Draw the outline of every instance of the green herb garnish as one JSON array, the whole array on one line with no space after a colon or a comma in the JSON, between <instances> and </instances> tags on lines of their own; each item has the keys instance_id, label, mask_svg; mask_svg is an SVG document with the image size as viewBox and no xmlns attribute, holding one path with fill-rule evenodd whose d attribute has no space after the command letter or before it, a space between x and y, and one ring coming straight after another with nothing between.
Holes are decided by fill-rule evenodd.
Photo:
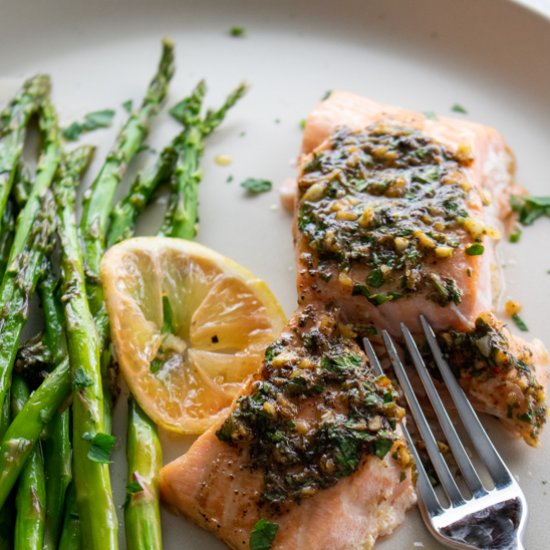
<instances>
[{"instance_id":1,"label":"green herb garnish","mask_svg":"<svg viewBox=\"0 0 550 550\"><path fill-rule=\"evenodd\" d=\"M325 101L326 100L331 96L332 92L332 90L327 90L323 95L321 99L321 101Z\"/></svg>"},{"instance_id":2,"label":"green herb garnish","mask_svg":"<svg viewBox=\"0 0 550 550\"><path fill-rule=\"evenodd\" d=\"M89 432L85 432L82 437L85 440L91 443L90 448L87 455L90 460L98 463L107 464L111 463L110 456L117 439L109 434L99 432L94 434Z\"/></svg>"},{"instance_id":3,"label":"green herb garnish","mask_svg":"<svg viewBox=\"0 0 550 550\"><path fill-rule=\"evenodd\" d=\"M425 117L431 120L437 120L438 118L437 114L435 112L431 111L424 111L423 113Z\"/></svg>"},{"instance_id":4,"label":"green herb garnish","mask_svg":"<svg viewBox=\"0 0 550 550\"><path fill-rule=\"evenodd\" d=\"M509 240L510 243L515 243L519 242L522 232L520 228L516 226L516 230L510 235Z\"/></svg>"},{"instance_id":5,"label":"green herb garnish","mask_svg":"<svg viewBox=\"0 0 550 550\"><path fill-rule=\"evenodd\" d=\"M93 384L93 380L85 371L85 370L78 366L73 377L72 384L74 390L80 390L90 386Z\"/></svg>"},{"instance_id":6,"label":"green herb garnish","mask_svg":"<svg viewBox=\"0 0 550 550\"><path fill-rule=\"evenodd\" d=\"M134 480L126 486L126 495L125 500L122 506L123 509L126 509L129 505L131 501L131 497L135 494L142 492L144 489L138 481Z\"/></svg>"},{"instance_id":7,"label":"green herb garnish","mask_svg":"<svg viewBox=\"0 0 550 550\"><path fill-rule=\"evenodd\" d=\"M306 121L306 119L301 119L299 122L299 127L303 130L305 129Z\"/></svg>"},{"instance_id":8,"label":"green herb garnish","mask_svg":"<svg viewBox=\"0 0 550 550\"><path fill-rule=\"evenodd\" d=\"M475 243L468 247L467 247L465 251L467 255L472 256L482 255L484 252L484 246L479 243Z\"/></svg>"},{"instance_id":9,"label":"green herb garnish","mask_svg":"<svg viewBox=\"0 0 550 550\"><path fill-rule=\"evenodd\" d=\"M451 109L454 112L463 114L467 114L467 110L461 105L457 103L454 103Z\"/></svg>"},{"instance_id":10,"label":"green herb garnish","mask_svg":"<svg viewBox=\"0 0 550 550\"><path fill-rule=\"evenodd\" d=\"M512 314L512 319L519 330L523 332L528 332L529 330L528 326L526 324L516 312L513 316Z\"/></svg>"},{"instance_id":11,"label":"green herb garnish","mask_svg":"<svg viewBox=\"0 0 550 550\"><path fill-rule=\"evenodd\" d=\"M279 527L279 525L271 522L262 517L255 525L250 537L249 546L250 550L268 550L271 548Z\"/></svg>"},{"instance_id":12,"label":"green herb garnish","mask_svg":"<svg viewBox=\"0 0 550 550\"><path fill-rule=\"evenodd\" d=\"M515 195L511 195L510 202L513 211L519 214L519 222L526 226L532 225L537 219L543 216L550 217L550 196L530 196L524 197Z\"/></svg>"},{"instance_id":13,"label":"green herb garnish","mask_svg":"<svg viewBox=\"0 0 550 550\"><path fill-rule=\"evenodd\" d=\"M105 109L107 110L98 111L86 114L82 122L74 122L62 130L62 134L65 140L70 141L76 141L84 133L92 131L101 128L106 128L111 126L115 114L115 110Z\"/></svg>"},{"instance_id":14,"label":"green herb garnish","mask_svg":"<svg viewBox=\"0 0 550 550\"><path fill-rule=\"evenodd\" d=\"M246 31L245 27L239 26L232 26L229 32L230 36L235 37L242 37L245 35Z\"/></svg>"},{"instance_id":15,"label":"green herb garnish","mask_svg":"<svg viewBox=\"0 0 550 550\"><path fill-rule=\"evenodd\" d=\"M272 187L272 182L268 180L264 179L252 178L248 178L239 184L246 190L249 195L255 195L271 191Z\"/></svg>"},{"instance_id":16,"label":"green herb garnish","mask_svg":"<svg viewBox=\"0 0 550 550\"><path fill-rule=\"evenodd\" d=\"M130 99L125 101L122 104L122 106L127 113L130 113L133 109L133 100Z\"/></svg>"},{"instance_id":17,"label":"green herb garnish","mask_svg":"<svg viewBox=\"0 0 550 550\"><path fill-rule=\"evenodd\" d=\"M380 288L384 283L384 276L381 270L379 269L375 269L371 271L370 272L367 277L367 283L372 287L376 288Z\"/></svg>"}]
</instances>

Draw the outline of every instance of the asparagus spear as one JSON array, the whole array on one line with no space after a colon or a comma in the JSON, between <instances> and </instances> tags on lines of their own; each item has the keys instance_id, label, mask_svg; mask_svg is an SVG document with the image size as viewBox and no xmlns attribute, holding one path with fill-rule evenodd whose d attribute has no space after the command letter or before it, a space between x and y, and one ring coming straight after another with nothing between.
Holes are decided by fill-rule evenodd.
<instances>
[{"instance_id":1,"label":"asparagus spear","mask_svg":"<svg viewBox=\"0 0 550 550\"><path fill-rule=\"evenodd\" d=\"M162 546L159 501L159 472L162 465L162 452L155 425L144 413L134 399L129 398L129 416L127 440L128 477L127 498L125 509L126 542L128 550L159 550Z\"/></svg>"},{"instance_id":2,"label":"asparagus spear","mask_svg":"<svg viewBox=\"0 0 550 550\"><path fill-rule=\"evenodd\" d=\"M2 214L1 227L2 235L1 233L0 252L0 281L4 274L8 263L8 259L10 252L14 234L15 222L15 210L12 202L8 201L5 206L4 210Z\"/></svg>"},{"instance_id":3,"label":"asparagus spear","mask_svg":"<svg viewBox=\"0 0 550 550\"><path fill-rule=\"evenodd\" d=\"M133 235L133 226L137 217L145 208L150 201L153 194L159 186L168 180L173 169L176 153L172 143L161 152L155 165L149 170L140 173L135 179L127 195L117 203L111 212L109 230L107 236L107 248Z\"/></svg>"},{"instance_id":4,"label":"asparagus spear","mask_svg":"<svg viewBox=\"0 0 550 550\"><path fill-rule=\"evenodd\" d=\"M44 464L46 479L46 520L44 538L44 550L53 550L57 548L58 541L63 518L63 510L66 491L72 477L71 466L70 421L70 409L66 408L63 412L56 416L47 427L43 445L44 453ZM62 306L57 293L57 281L50 264L47 274L40 283L38 288L45 319L45 329L43 339L48 349L52 364L57 364L67 357L66 341L64 331Z\"/></svg>"},{"instance_id":5,"label":"asparagus spear","mask_svg":"<svg viewBox=\"0 0 550 550\"><path fill-rule=\"evenodd\" d=\"M12 188L19 160L22 154L27 126L32 115L36 113L40 105L49 94L50 88L50 81L47 75L38 75L26 81L19 92L9 104L0 114L0 211L3 212Z\"/></svg>"},{"instance_id":6,"label":"asparagus spear","mask_svg":"<svg viewBox=\"0 0 550 550\"><path fill-rule=\"evenodd\" d=\"M200 163L204 150L204 140L209 135L220 125L228 111L245 93L247 89L245 84L239 85L227 98L223 105L217 110L209 110L203 120L199 117L202 102L206 89L202 80L187 99L178 104L179 109L171 111L178 120L184 124L185 129L176 140L175 145L178 155L176 163L173 186L169 201L169 205L159 235L192 239L196 235L197 229L198 187L202 178Z\"/></svg>"},{"instance_id":7,"label":"asparagus spear","mask_svg":"<svg viewBox=\"0 0 550 550\"><path fill-rule=\"evenodd\" d=\"M90 158L78 150L75 154L80 155L62 168L62 174L55 187L56 199L58 207L58 232L61 249L61 273L67 341L73 381L73 472L83 538L88 548L105 550L118 548L117 528L118 524L112 497L109 469L107 462L98 458L96 446L101 442L109 442L111 437L105 433L103 391L100 368L100 341L87 298L82 253L76 226L74 206L76 185L83 170Z\"/></svg>"},{"instance_id":8,"label":"asparagus spear","mask_svg":"<svg viewBox=\"0 0 550 550\"><path fill-rule=\"evenodd\" d=\"M87 273L87 288L92 314L97 317L97 324L102 342L107 337L108 325L101 287L98 276L100 262L105 246L105 237L114 194L131 159L135 156L147 134L149 119L157 113L166 96L169 82L174 73L174 60L173 43L165 38L161 58L157 72L150 84L139 110L131 114L121 131L99 174L93 183L84 202L81 224L81 230L84 244Z\"/></svg>"},{"instance_id":9,"label":"asparagus spear","mask_svg":"<svg viewBox=\"0 0 550 550\"><path fill-rule=\"evenodd\" d=\"M40 443L38 443L30 453L21 473L17 489L16 500L16 507L17 513L16 517L14 546L15 550L42 550L44 533L46 496L43 462ZM21 411L29 398L29 390L25 381L20 376L14 375L12 383L12 413L15 418Z\"/></svg>"},{"instance_id":10,"label":"asparagus spear","mask_svg":"<svg viewBox=\"0 0 550 550\"><path fill-rule=\"evenodd\" d=\"M67 491L67 496L63 521L63 528L58 548L58 550L80 550L81 546L81 540L80 521L76 499L76 493L74 483L71 483Z\"/></svg>"},{"instance_id":11,"label":"asparagus spear","mask_svg":"<svg viewBox=\"0 0 550 550\"><path fill-rule=\"evenodd\" d=\"M49 191L41 200L36 198L36 208L41 210L37 220L33 218L30 223L35 223L32 229L23 224L27 207L33 205L30 198L28 203L18 220L18 226L10 254L11 258L0 288L0 360L0 411L4 405L10 384L12 370L19 343L21 332L28 313L29 299L44 269L44 260L45 254L51 246L51 233L53 229L53 200ZM26 238L19 247L17 241L23 231L27 233Z\"/></svg>"},{"instance_id":12,"label":"asparagus spear","mask_svg":"<svg viewBox=\"0 0 550 550\"><path fill-rule=\"evenodd\" d=\"M64 400L70 395L71 379L69 363L66 359L52 371L38 388L34 391L17 416L13 420L0 442L0 509L4 504L18 477L26 461L36 444L44 428L58 411Z\"/></svg>"}]
</instances>

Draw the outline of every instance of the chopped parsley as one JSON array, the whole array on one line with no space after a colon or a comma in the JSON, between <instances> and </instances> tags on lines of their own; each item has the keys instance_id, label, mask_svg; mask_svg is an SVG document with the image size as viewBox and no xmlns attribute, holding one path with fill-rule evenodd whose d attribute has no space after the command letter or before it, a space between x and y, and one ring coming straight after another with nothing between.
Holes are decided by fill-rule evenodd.
<instances>
[{"instance_id":1,"label":"chopped parsley","mask_svg":"<svg viewBox=\"0 0 550 550\"><path fill-rule=\"evenodd\" d=\"M92 385L93 385L93 381L91 377L87 374L83 368L79 367L78 366L73 377L72 384L74 390L81 390Z\"/></svg>"},{"instance_id":2,"label":"chopped parsley","mask_svg":"<svg viewBox=\"0 0 550 550\"><path fill-rule=\"evenodd\" d=\"M233 182L234 178L234 176L233 175L229 175L226 179L226 183L230 183Z\"/></svg>"},{"instance_id":3,"label":"chopped parsley","mask_svg":"<svg viewBox=\"0 0 550 550\"><path fill-rule=\"evenodd\" d=\"M280 525L271 522L264 518L261 518L255 525L251 534L249 544L250 550L268 550L271 548Z\"/></svg>"},{"instance_id":4,"label":"chopped parsley","mask_svg":"<svg viewBox=\"0 0 550 550\"><path fill-rule=\"evenodd\" d=\"M237 38L244 37L246 33L246 31L245 27L239 26L233 26L229 31L230 36Z\"/></svg>"},{"instance_id":5,"label":"chopped parsley","mask_svg":"<svg viewBox=\"0 0 550 550\"><path fill-rule=\"evenodd\" d=\"M122 104L123 109L128 113L130 113L133 109L133 100L130 99L125 101Z\"/></svg>"},{"instance_id":6,"label":"chopped parsley","mask_svg":"<svg viewBox=\"0 0 550 550\"><path fill-rule=\"evenodd\" d=\"M327 90L323 95L321 99L321 101L325 101L326 100L331 96L332 92L332 90Z\"/></svg>"},{"instance_id":7,"label":"chopped parsley","mask_svg":"<svg viewBox=\"0 0 550 550\"><path fill-rule=\"evenodd\" d=\"M461 105L457 103L455 103L451 108L452 111L457 113L466 114L467 114L467 110Z\"/></svg>"},{"instance_id":8,"label":"chopped parsley","mask_svg":"<svg viewBox=\"0 0 550 550\"><path fill-rule=\"evenodd\" d=\"M239 184L246 190L247 194L252 195L256 195L267 192L271 191L272 187L272 182L268 180L264 179L254 178L248 178Z\"/></svg>"},{"instance_id":9,"label":"chopped parsley","mask_svg":"<svg viewBox=\"0 0 550 550\"><path fill-rule=\"evenodd\" d=\"M468 256L474 256L481 255L483 254L485 249L483 245L479 243L475 243L467 247L465 251Z\"/></svg>"},{"instance_id":10,"label":"chopped parsley","mask_svg":"<svg viewBox=\"0 0 550 550\"><path fill-rule=\"evenodd\" d=\"M144 491L144 489L140 483L136 479L127 485L126 490L126 497L123 506L124 510L130 505L131 499L133 495Z\"/></svg>"},{"instance_id":11,"label":"chopped parsley","mask_svg":"<svg viewBox=\"0 0 550 550\"><path fill-rule=\"evenodd\" d=\"M526 324L517 313L516 313L512 315L512 319L519 330L523 332L528 332L529 330L528 326Z\"/></svg>"},{"instance_id":12,"label":"chopped parsley","mask_svg":"<svg viewBox=\"0 0 550 550\"><path fill-rule=\"evenodd\" d=\"M299 127L303 130L305 129L306 123L306 119L301 119L299 122Z\"/></svg>"},{"instance_id":13,"label":"chopped parsley","mask_svg":"<svg viewBox=\"0 0 550 550\"><path fill-rule=\"evenodd\" d=\"M90 432L87 432L83 434L82 438L91 443L87 456L91 461L106 464L111 463L110 456L116 442L116 437L109 434L98 432L94 434Z\"/></svg>"},{"instance_id":14,"label":"chopped parsley","mask_svg":"<svg viewBox=\"0 0 550 550\"><path fill-rule=\"evenodd\" d=\"M522 232L520 228L516 226L516 230L510 235L509 240L510 243L515 243L519 242Z\"/></svg>"},{"instance_id":15,"label":"chopped parsley","mask_svg":"<svg viewBox=\"0 0 550 550\"><path fill-rule=\"evenodd\" d=\"M512 195L510 201L512 209L515 212L519 214L519 222L523 225L528 226L533 224L538 219L543 216L550 217L550 196L533 196L521 197L523 196Z\"/></svg>"},{"instance_id":16,"label":"chopped parsley","mask_svg":"<svg viewBox=\"0 0 550 550\"><path fill-rule=\"evenodd\" d=\"M430 120L437 120L438 118L437 114L435 112L431 111L424 111L423 113L426 118Z\"/></svg>"},{"instance_id":17,"label":"chopped parsley","mask_svg":"<svg viewBox=\"0 0 550 550\"><path fill-rule=\"evenodd\" d=\"M62 130L63 138L68 141L75 141L79 139L82 134L88 132L101 128L106 128L111 126L115 114L114 110L107 109L105 110L92 112L85 115L83 122L74 122Z\"/></svg>"}]
</instances>

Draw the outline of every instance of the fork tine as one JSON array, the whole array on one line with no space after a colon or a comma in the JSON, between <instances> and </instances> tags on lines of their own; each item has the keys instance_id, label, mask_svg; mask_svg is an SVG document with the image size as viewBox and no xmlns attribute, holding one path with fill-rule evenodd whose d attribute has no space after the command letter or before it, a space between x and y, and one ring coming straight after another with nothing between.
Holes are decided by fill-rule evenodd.
<instances>
[{"instance_id":1,"label":"fork tine","mask_svg":"<svg viewBox=\"0 0 550 550\"><path fill-rule=\"evenodd\" d=\"M373 347L370 341L365 337L363 340L363 345L368 358L371 365L372 365L373 369L377 375L383 375L384 373L380 363Z\"/></svg>"},{"instance_id":2,"label":"fork tine","mask_svg":"<svg viewBox=\"0 0 550 550\"><path fill-rule=\"evenodd\" d=\"M412 439L406 427L406 418L401 424L401 428L410 450L416 465L418 477L416 487L420 494L421 500L425 510L430 516L435 516L442 513L443 509L432 486L431 482ZM371 343L367 338L363 338L363 345L369 361L377 375L383 375L384 373L375 351Z\"/></svg>"},{"instance_id":3,"label":"fork tine","mask_svg":"<svg viewBox=\"0 0 550 550\"><path fill-rule=\"evenodd\" d=\"M436 516L440 514L444 511L440 504L431 482L420 457L412 439L405 425L405 421L402 422L402 430L414 460L416 467L418 477L416 487L420 494L421 502L429 516Z\"/></svg>"},{"instance_id":4,"label":"fork tine","mask_svg":"<svg viewBox=\"0 0 550 550\"><path fill-rule=\"evenodd\" d=\"M455 378L438 345L434 331L425 318L421 316L421 323L435 361L439 369L464 426L477 452L487 468L497 488L508 485L512 479L511 474L493 445L473 408Z\"/></svg>"},{"instance_id":5,"label":"fork tine","mask_svg":"<svg viewBox=\"0 0 550 550\"><path fill-rule=\"evenodd\" d=\"M405 338L406 344L416 369L448 442L454 457L463 475L467 485L474 496L481 496L487 492L484 488L481 481L468 456L440 397L433 382L411 333L405 325L401 322L401 329Z\"/></svg>"},{"instance_id":6,"label":"fork tine","mask_svg":"<svg viewBox=\"0 0 550 550\"><path fill-rule=\"evenodd\" d=\"M401 387L403 391L412 414L421 436L426 446L427 451L441 484L449 499L454 506L459 506L466 503L460 492L446 462L442 456L432 431L423 413L404 368L400 360L392 340L388 332L384 330L382 335L393 366Z\"/></svg>"}]
</instances>

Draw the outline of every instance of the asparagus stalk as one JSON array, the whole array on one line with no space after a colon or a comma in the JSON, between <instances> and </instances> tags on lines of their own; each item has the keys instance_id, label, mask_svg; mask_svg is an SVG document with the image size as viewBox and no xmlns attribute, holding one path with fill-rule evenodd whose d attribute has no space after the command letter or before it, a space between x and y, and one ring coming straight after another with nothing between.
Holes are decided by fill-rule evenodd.
<instances>
[{"instance_id":1,"label":"asparagus stalk","mask_svg":"<svg viewBox=\"0 0 550 550\"><path fill-rule=\"evenodd\" d=\"M55 188L58 211L58 232L61 248L61 273L67 341L73 381L73 471L83 539L89 549L103 550L116 549L118 545L118 524L112 496L108 462L98 459L95 447L98 441L111 438L105 433L103 388L101 378L100 355L100 341L87 298L82 252L76 226L74 206L75 198L75 187L90 157L77 150L81 157L74 158L63 167L61 177Z\"/></svg>"},{"instance_id":2,"label":"asparagus stalk","mask_svg":"<svg viewBox=\"0 0 550 550\"><path fill-rule=\"evenodd\" d=\"M71 379L69 362L65 360L52 371L38 388L34 391L17 416L13 420L0 442L0 508L2 508L22 469L46 425L50 422L70 393Z\"/></svg>"},{"instance_id":3,"label":"asparagus stalk","mask_svg":"<svg viewBox=\"0 0 550 550\"><path fill-rule=\"evenodd\" d=\"M64 502L67 488L72 478L71 465L70 422L70 409L66 408L63 412L56 416L47 427L43 445L44 453L44 464L46 479L46 520L44 538L44 550L53 550L57 548L60 531L62 524ZM53 364L57 364L67 357L66 341L64 331L62 306L57 294L57 281L50 264L49 271L40 283L38 288L45 319L45 330L43 339L49 352Z\"/></svg>"},{"instance_id":4,"label":"asparagus stalk","mask_svg":"<svg viewBox=\"0 0 550 550\"><path fill-rule=\"evenodd\" d=\"M74 483L71 483L67 491L67 498L65 504L65 509L63 521L63 527L58 549L59 550L80 550L81 546L81 542L80 519L76 499L76 492Z\"/></svg>"},{"instance_id":5,"label":"asparagus stalk","mask_svg":"<svg viewBox=\"0 0 550 550\"><path fill-rule=\"evenodd\" d=\"M185 129L175 141L175 147L178 154L172 190L167 211L159 235L190 239L194 238L197 231L198 187L202 178L200 163L204 150L204 140L209 135L221 124L230 108L244 95L247 89L246 84L240 84L227 98L223 105L217 110L209 110L203 120L200 116L202 101L206 90L204 82L200 81L190 96L179 104L180 108L176 116L184 125Z\"/></svg>"},{"instance_id":6,"label":"asparagus stalk","mask_svg":"<svg viewBox=\"0 0 550 550\"><path fill-rule=\"evenodd\" d=\"M51 233L53 229L53 199L49 192L41 199L36 199L36 205L41 211L37 219L30 222L34 227L29 227L25 240L19 248L17 241L19 236L28 227L21 222L26 221L23 215L28 206L32 206L30 199L18 220L18 226L10 254L15 256L11 258L0 288L0 402L0 411L3 408L10 385L12 371L23 326L28 314L29 300L44 269L44 259L46 254L51 246Z\"/></svg>"},{"instance_id":7,"label":"asparagus stalk","mask_svg":"<svg viewBox=\"0 0 550 550\"><path fill-rule=\"evenodd\" d=\"M9 104L0 114L0 212L4 210L13 185L19 161L22 154L27 126L31 116L37 112L41 104L49 94L50 88L50 81L47 75L38 75L26 81L19 92Z\"/></svg>"},{"instance_id":8,"label":"asparagus stalk","mask_svg":"<svg viewBox=\"0 0 550 550\"><path fill-rule=\"evenodd\" d=\"M44 542L44 549L56 549L62 525L63 511L67 488L72 478L71 465L70 422L70 409L66 408L54 418L47 428L47 436L44 442L44 464L46 479L46 512Z\"/></svg>"},{"instance_id":9,"label":"asparagus stalk","mask_svg":"<svg viewBox=\"0 0 550 550\"><path fill-rule=\"evenodd\" d=\"M135 179L127 195L116 204L110 215L111 219L107 236L107 248L133 235L133 227L137 217L149 203L153 194L159 186L168 181L174 165L176 154L173 144L169 144L161 153L155 165L149 170L141 172Z\"/></svg>"},{"instance_id":10,"label":"asparagus stalk","mask_svg":"<svg viewBox=\"0 0 550 550\"><path fill-rule=\"evenodd\" d=\"M126 542L128 550L159 550L162 546L159 501L159 472L162 465L162 451L155 424L145 414L131 397L129 403L129 418L127 440L128 479L127 498L125 509Z\"/></svg>"},{"instance_id":11,"label":"asparagus stalk","mask_svg":"<svg viewBox=\"0 0 550 550\"><path fill-rule=\"evenodd\" d=\"M15 550L42 550L44 534L45 520L46 493L43 462L40 443L38 443L30 453L21 473L17 489L16 500L16 508L17 512L15 526L15 535L14 546ZM15 418L21 411L29 398L29 390L24 379L17 375L12 380L12 413Z\"/></svg>"},{"instance_id":12,"label":"asparagus stalk","mask_svg":"<svg viewBox=\"0 0 550 550\"><path fill-rule=\"evenodd\" d=\"M81 224L81 229L84 245L87 274L87 288L92 314L97 317L97 324L102 342L107 337L108 323L98 274L101 258L105 248L105 239L109 217L115 192L129 163L141 146L148 132L148 124L151 117L157 113L167 94L168 86L174 71L174 58L173 43L165 38L161 58L157 72L150 84L139 110L131 114L121 131L99 174L93 183L84 202Z\"/></svg>"},{"instance_id":13,"label":"asparagus stalk","mask_svg":"<svg viewBox=\"0 0 550 550\"><path fill-rule=\"evenodd\" d=\"M2 211L1 229L0 256L0 280L2 279L6 269L13 239L15 224L15 213L13 203L9 200L5 206L3 213Z\"/></svg>"}]
</instances>

